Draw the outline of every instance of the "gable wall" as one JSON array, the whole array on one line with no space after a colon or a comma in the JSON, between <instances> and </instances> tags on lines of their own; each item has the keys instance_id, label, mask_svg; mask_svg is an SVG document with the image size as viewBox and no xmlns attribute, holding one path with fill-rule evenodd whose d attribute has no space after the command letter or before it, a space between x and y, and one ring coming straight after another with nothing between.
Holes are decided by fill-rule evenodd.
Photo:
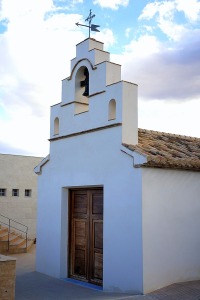
<instances>
[{"instance_id":1,"label":"gable wall","mask_svg":"<svg viewBox=\"0 0 200 300\"><path fill-rule=\"evenodd\" d=\"M140 193L141 182L140 169L134 169L131 157L121 152L121 127L113 128L77 136L70 138L56 141L51 143L50 161L42 167L42 175L39 176L39 199L38 209L37 244L36 267L37 271L56 277L67 277L68 227L68 189L71 187L81 187L102 186L104 190L104 229L103 237L104 243L103 266L104 270L103 289L109 291L127 291L142 292L142 261L141 220L141 191Z\"/></svg>"},{"instance_id":2,"label":"gable wall","mask_svg":"<svg viewBox=\"0 0 200 300\"><path fill-rule=\"evenodd\" d=\"M200 223L200 173L198 172L150 168L143 168L142 193L142 201L143 219L142 223L143 229L143 261L144 293L157 289L175 282L200 279L200 237L199 233Z\"/></svg>"}]
</instances>

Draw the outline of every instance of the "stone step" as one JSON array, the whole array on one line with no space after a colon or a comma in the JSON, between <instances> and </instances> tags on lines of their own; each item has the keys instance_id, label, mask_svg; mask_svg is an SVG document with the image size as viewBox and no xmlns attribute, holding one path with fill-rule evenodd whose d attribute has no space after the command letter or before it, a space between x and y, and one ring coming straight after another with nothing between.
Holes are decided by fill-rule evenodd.
<instances>
[{"instance_id":1,"label":"stone step","mask_svg":"<svg viewBox=\"0 0 200 300\"><path fill-rule=\"evenodd\" d=\"M0 234L3 233L8 232L8 228L6 227L2 227L1 225L0 230Z\"/></svg>"},{"instance_id":2,"label":"stone step","mask_svg":"<svg viewBox=\"0 0 200 300\"><path fill-rule=\"evenodd\" d=\"M8 232L0 232L0 241L3 241L8 239Z\"/></svg>"},{"instance_id":3,"label":"stone step","mask_svg":"<svg viewBox=\"0 0 200 300\"><path fill-rule=\"evenodd\" d=\"M9 234L9 252L8 249L8 228L4 227L1 224L0 229L0 252L3 253L23 253L28 252L28 251L34 243L34 240L27 239L27 248L26 245L26 239L19 234L13 231Z\"/></svg>"},{"instance_id":4,"label":"stone step","mask_svg":"<svg viewBox=\"0 0 200 300\"><path fill-rule=\"evenodd\" d=\"M21 245L15 246L11 246L9 249L9 253L11 254L24 253L28 252L34 243L34 240L28 240L27 243L27 249L26 246L26 240L24 240L24 241Z\"/></svg>"},{"instance_id":5,"label":"stone step","mask_svg":"<svg viewBox=\"0 0 200 300\"><path fill-rule=\"evenodd\" d=\"M5 233L0 234L0 241L8 241L8 236L9 238L10 243L12 240L12 242L16 240L16 238L17 240L19 236L13 232L9 234L7 233L9 232L5 232Z\"/></svg>"},{"instance_id":6,"label":"stone step","mask_svg":"<svg viewBox=\"0 0 200 300\"><path fill-rule=\"evenodd\" d=\"M12 247L16 247L14 246L18 247L22 245L23 245L23 244L25 240L26 239L17 236L14 240L15 241L11 240L10 243L10 248Z\"/></svg>"}]
</instances>

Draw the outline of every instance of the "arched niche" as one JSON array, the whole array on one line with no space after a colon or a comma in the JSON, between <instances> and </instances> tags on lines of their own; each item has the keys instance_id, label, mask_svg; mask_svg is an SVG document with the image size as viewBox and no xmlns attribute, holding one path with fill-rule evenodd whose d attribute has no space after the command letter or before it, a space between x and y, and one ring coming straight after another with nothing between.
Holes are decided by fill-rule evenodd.
<instances>
[{"instance_id":1,"label":"arched niche","mask_svg":"<svg viewBox=\"0 0 200 300\"><path fill-rule=\"evenodd\" d=\"M108 120L112 120L116 119L116 101L115 99L111 99L109 102L108 116Z\"/></svg>"},{"instance_id":2,"label":"arched niche","mask_svg":"<svg viewBox=\"0 0 200 300\"><path fill-rule=\"evenodd\" d=\"M85 112L87 112L89 109L89 103L88 99L89 95L89 71L87 67L85 66L81 66L77 71L75 77L75 114L79 114Z\"/></svg>"},{"instance_id":3,"label":"arched niche","mask_svg":"<svg viewBox=\"0 0 200 300\"><path fill-rule=\"evenodd\" d=\"M75 93L76 101L84 103L88 103L89 89L89 71L87 67L85 66L81 66L78 70L76 74L75 81Z\"/></svg>"},{"instance_id":4,"label":"arched niche","mask_svg":"<svg viewBox=\"0 0 200 300\"><path fill-rule=\"evenodd\" d=\"M60 134L59 133L59 119L57 116L54 120L54 135Z\"/></svg>"}]
</instances>

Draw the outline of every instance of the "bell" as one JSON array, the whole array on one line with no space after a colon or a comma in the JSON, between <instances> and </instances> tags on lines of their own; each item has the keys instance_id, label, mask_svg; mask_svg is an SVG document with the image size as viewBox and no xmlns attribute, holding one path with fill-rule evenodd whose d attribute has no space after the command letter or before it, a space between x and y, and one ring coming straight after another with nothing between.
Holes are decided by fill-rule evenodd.
<instances>
[{"instance_id":1,"label":"bell","mask_svg":"<svg viewBox=\"0 0 200 300\"><path fill-rule=\"evenodd\" d=\"M84 69L85 80L81 81L80 83L81 87L85 87L85 90L83 94L81 95L85 96L89 96L89 73L87 68Z\"/></svg>"}]
</instances>

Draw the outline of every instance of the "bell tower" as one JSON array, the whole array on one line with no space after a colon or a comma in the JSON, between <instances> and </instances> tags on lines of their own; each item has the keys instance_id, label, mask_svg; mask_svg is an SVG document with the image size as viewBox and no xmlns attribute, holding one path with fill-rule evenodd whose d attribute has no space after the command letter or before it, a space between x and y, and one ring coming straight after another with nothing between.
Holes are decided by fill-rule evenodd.
<instances>
[{"instance_id":1,"label":"bell tower","mask_svg":"<svg viewBox=\"0 0 200 300\"><path fill-rule=\"evenodd\" d=\"M87 39L76 45L76 57L71 60L71 69L70 76L66 78L62 81L62 101L56 105L52 106L51 111L50 141L53 140L66 137L70 135L92 130L102 129L107 127L118 126L121 128L121 142L128 144L136 144L138 140L137 95L137 85L121 80L121 66L110 61L110 53L103 50L103 43L91 38Z\"/></svg>"}]
</instances>

